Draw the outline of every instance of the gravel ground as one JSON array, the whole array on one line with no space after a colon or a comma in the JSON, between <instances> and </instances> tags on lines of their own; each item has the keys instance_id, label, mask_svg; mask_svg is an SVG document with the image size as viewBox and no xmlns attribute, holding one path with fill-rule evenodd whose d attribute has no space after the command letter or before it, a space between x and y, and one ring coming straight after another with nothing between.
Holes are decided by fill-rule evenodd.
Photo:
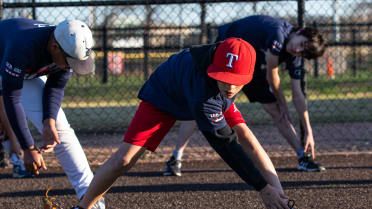
<instances>
[{"instance_id":1,"label":"gravel ground","mask_svg":"<svg viewBox=\"0 0 372 209\"><path fill-rule=\"evenodd\" d=\"M184 163L183 177L163 177L161 172L163 163L139 163L126 175L119 178L106 196L107 208L112 209L168 209L182 208L187 209L248 209L264 208L258 194L243 182L220 160L211 160L207 161L196 161ZM336 155L322 155L317 158L328 170L318 173L303 173L295 170L296 162L295 158L288 156L271 158L277 169L285 191L290 197L296 201L297 208L336 209L372 209L372 154L338 154ZM42 196L48 186L52 187L50 195L56 198L62 208L68 208L77 202L73 191L61 169L57 167L52 167L37 178L23 179L11 179L9 168L0 170L0 209L24 209L41 208Z\"/></svg>"}]
</instances>

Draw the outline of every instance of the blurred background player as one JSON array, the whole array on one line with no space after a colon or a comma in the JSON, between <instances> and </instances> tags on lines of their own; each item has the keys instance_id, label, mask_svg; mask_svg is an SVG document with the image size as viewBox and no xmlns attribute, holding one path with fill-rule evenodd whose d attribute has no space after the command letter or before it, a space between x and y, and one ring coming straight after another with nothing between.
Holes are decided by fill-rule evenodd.
<instances>
[{"instance_id":1,"label":"blurred background player","mask_svg":"<svg viewBox=\"0 0 372 209\"><path fill-rule=\"evenodd\" d=\"M302 171L321 171L326 169L314 161L315 157L315 144L307 106L306 98L303 92L301 82L305 74L305 71L302 64L302 58L313 59L322 56L325 50L325 41L321 34L314 28L296 28L286 21L282 19L261 15L250 16L218 27L218 34L217 41L223 40L229 37L238 37L243 39L252 44L257 53L257 61L255 66L255 70L252 82L244 86L242 91L248 98L250 102L257 102L261 103L264 109L272 118L280 133L287 141L296 153L298 160L298 164L297 168ZM183 152L194 129L196 123L190 122L181 122L177 145L170 158L165 165L164 175L172 175L181 176L181 161ZM284 62L291 79L292 100L304 130L304 144L303 146L299 135L296 131L290 117L286 100L282 91L279 74L279 65Z\"/></svg>"},{"instance_id":2,"label":"blurred background player","mask_svg":"<svg viewBox=\"0 0 372 209\"><path fill-rule=\"evenodd\" d=\"M260 194L266 208L288 209L289 202L284 192L274 167L270 159L246 124L243 118L233 102L237 93L252 79L256 56L253 47L243 40L235 38L230 38L216 44L205 45L184 50L172 56L158 67L142 87L138 96L141 101L121 144L117 152L112 155L97 171L93 180L87 192L76 208L88 209L107 192L114 182L124 173L129 171L146 150L155 151L161 141L177 120L196 120L199 128L207 140L226 163L248 184L253 186Z\"/></svg>"},{"instance_id":3,"label":"blurred background player","mask_svg":"<svg viewBox=\"0 0 372 209\"><path fill-rule=\"evenodd\" d=\"M43 158L43 152L54 152L79 198L84 195L92 179L93 175L83 150L61 107L65 87L73 72L80 74L87 74L94 71L94 62L91 56L93 44L93 36L88 26L83 22L76 20L65 20L56 26L34 20L22 18L17 18L0 21L0 54L1 64L0 69L1 77L0 88L1 92L0 101L6 109L0 111L1 118L9 118L1 120L8 131L12 129L24 153L24 161L26 169L36 175L42 170L47 168ZM28 119L42 135L43 146L39 149L36 145L28 126ZM100 200L93 208L105 209L104 201Z\"/></svg>"}]
</instances>

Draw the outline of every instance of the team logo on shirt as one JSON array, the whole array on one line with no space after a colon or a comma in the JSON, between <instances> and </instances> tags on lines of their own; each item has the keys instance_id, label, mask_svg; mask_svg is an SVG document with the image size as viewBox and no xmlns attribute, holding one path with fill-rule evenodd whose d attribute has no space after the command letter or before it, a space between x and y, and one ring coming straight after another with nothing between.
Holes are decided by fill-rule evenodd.
<instances>
[{"instance_id":1,"label":"team logo on shirt","mask_svg":"<svg viewBox=\"0 0 372 209\"><path fill-rule=\"evenodd\" d=\"M224 115L223 115L222 111L218 113L209 114L209 116L210 120L214 123L218 123L220 121L224 119Z\"/></svg>"},{"instance_id":2,"label":"team logo on shirt","mask_svg":"<svg viewBox=\"0 0 372 209\"><path fill-rule=\"evenodd\" d=\"M272 49L275 51L280 52L282 48L282 44L276 40L274 40L272 45Z\"/></svg>"},{"instance_id":3,"label":"team logo on shirt","mask_svg":"<svg viewBox=\"0 0 372 209\"><path fill-rule=\"evenodd\" d=\"M55 25L45 24L39 24L41 23L37 24L35 24L37 23L33 24L39 28L48 27L53 26Z\"/></svg>"},{"instance_id":4,"label":"team logo on shirt","mask_svg":"<svg viewBox=\"0 0 372 209\"><path fill-rule=\"evenodd\" d=\"M21 73L21 69L17 68L18 67L13 67L13 65L11 63L7 62L5 64L5 72L14 77L19 77Z\"/></svg>"},{"instance_id":5,"label":"team logo on shirt","mask_svg":"<svg viewBox=\"0 0 372 209\"><path fill-rule=\"evenodd\" d=\"M261 64L260 67L261 70L266 70L267 66L266 68L266 64Z\"/></svg>"},{"instance_id":6,"label":"team logo on shirt","mask_svg":"<svg viewBox=\"0 0 372 209\"><path fill-rule=\"evenodd\" d=\"M297 76L301 76L302 72L302 70L300 69L296 69L294 72L295 75Z\"/></svg>"},{"instance_id":7,"label":"team logo on shirt","mask_svg":"<svg viewBox=\"0 0 372 209\"><path fill-rule=\"evenodd\" d=\"M239 56L235 54L231 53L227 53L226 56L226 58L230 59L229 60L228 65L227 63L226 67L231 68L233 68L233 62L238 60L239 58Z\"/></svg>"}]
</instances>

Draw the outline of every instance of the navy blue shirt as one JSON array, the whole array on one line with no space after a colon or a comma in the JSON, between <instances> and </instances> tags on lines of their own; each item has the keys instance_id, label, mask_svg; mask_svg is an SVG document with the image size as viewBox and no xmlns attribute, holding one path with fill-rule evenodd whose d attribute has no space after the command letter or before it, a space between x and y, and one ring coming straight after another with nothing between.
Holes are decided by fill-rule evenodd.
<instances>
[{"instance_id":1,"label":"navy blue shirt","mask_svg":"<svg viewBox=\"0 0 372 209\"><path fill-rule=\"evenodd\" d=\"M217 41L221 41L227 38L232 37L242 38L249 43L255 48L257 56L256 69L261 67L261 65L266 64L264 53L268 50L274 55L279 56L279 64L285 62L290 76L293 79L301 79L304 75L304 70L301 63L301 58L292 55L286 52L285 47L290 34L293 30L293 26L286 21L281 19L263 15L257 15L253 16L249 16L245 18L223 25L218 28L218 36Z\"/></svg>"},{"instance_id":2,"label":"navy blue shirt","mask_svg":"<svg viewBox=\"0 0 372 209\"><path fill-rule=\"evenodd\" d=\"M194 57L189 49L184 50L179 53L172 56L165 62L160 65L141 89L138 97L142 100L149 102L162 111L169 113L174 116L177 120L196 120L198 126L201 131L215 131L227 126L227 124L223 114L232 103L233 99L227 99L220 94L216 81L208 77L207 72L207 67L211 60L211 53L207 62L203 64L195 59L197 57L201 58L207 54L214 45L208 45L197 49L201 49L202 53L195 53Z\"/></svg>"},{"instance_id":3,"label":"navy blue shirt","mask_svg":"<svg viewBox=\"0 0 372 209\"><path fill-rule=\"evenodd\" d=\"M5 108L7 114L11 125L23 149L25 149L35 144L27 125L26 117L20 101L21 91L24 79L32 79L44 75L48 75L43 94L43 119L50 118L56 119L62 100L64 92L64 88L72 73L72 70L62 70L53 63L51 56L47 50L48 41L56 26L29 19L19 18L17 19L11 19L0 21L0 58L1 62L0 66L0 70L2 81L2 87L1 92L3 96Z\"/></svg>"}]
</instances>

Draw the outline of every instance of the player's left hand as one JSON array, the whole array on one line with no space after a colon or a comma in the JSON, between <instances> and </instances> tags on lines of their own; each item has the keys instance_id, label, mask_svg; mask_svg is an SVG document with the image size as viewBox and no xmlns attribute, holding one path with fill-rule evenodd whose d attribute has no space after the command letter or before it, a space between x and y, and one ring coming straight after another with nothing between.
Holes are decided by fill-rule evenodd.
<instances>
[{"instance_id":1,"label":"player's left hand","mask_svg":"<svg viewBox=\"0 0 372 209\"><path fill-rule=\"evenodd\" d=\"M315 144L314 139L312 134L305 134L305 140L306 140L305 142L304 151L308 153L311 149L312 158L314 161L315 157Z\"/></svg>"},{"instance_id":2,"label":"player's left hand","mask_svg":"<svg viewBox=\"0 0 372 209\"><path fill-rule=\"evenodd\" d=\"M24 150L24 162L26 170L34 175L39 175L39 170L44 169L42 170L47 170L47 168L43 158L42 154L38 148L34 146L30 146L29 148Z\"/></svg>"},{"instance_id":3,"label":"player's left hand","mask_svg":"<svg viewBox=\"0 0 372 209\"><path fill-rule=\"evenodd\" d=\"M273 186L269 184L267 184L263 189L259 191L261 197L265 206L265 208L270 209L274 208L277 209L291 209L288 204L289 199L284 193L282 190L278 189Z\"/></svg>"},{"instance_id":4,"label":"player's left hand","mask_svg":"<svg viewBox=\"0 0 372 209\"><path fill-rule=\"evenodd\" d=\"M53 151L53 150L56 145L61 143L59 139L58 133L56 127L55 120L53 119L45 119L44 122L43 131L42 135L44 143L42 147L39 149L43 152L49 152Z\"/></svg>"}]
</instances>

